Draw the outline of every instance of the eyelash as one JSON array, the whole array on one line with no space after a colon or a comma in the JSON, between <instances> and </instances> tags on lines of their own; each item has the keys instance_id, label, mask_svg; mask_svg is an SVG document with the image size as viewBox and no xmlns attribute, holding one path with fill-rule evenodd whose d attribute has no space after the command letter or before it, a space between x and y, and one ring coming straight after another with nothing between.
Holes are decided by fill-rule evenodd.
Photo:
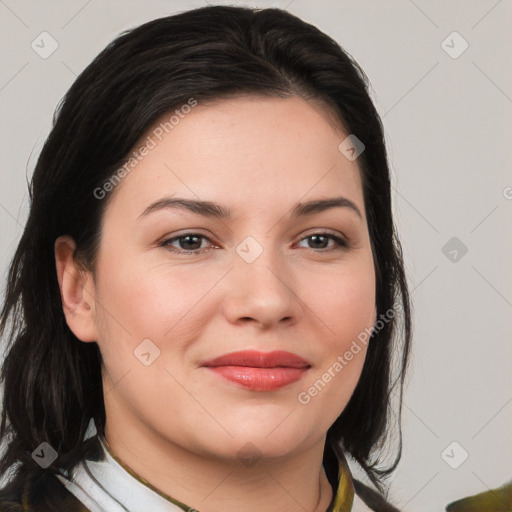
<instances>
[{"instance_id":1,"label":"eyelash","mask_svg":"<svg viewBox=\"0 0 512 512\"><path fill-rule=\"evenodd\" d=\"M319 232L308 235L300 240L301 242L315 236L325 237L335 241L338 245L338 247L327 249L310 249L316 252L325 252L345 250L349 249L349 244L342 238L330 232ZM207 240L211 243L213 243L211 239L203 234L190 232L162 241L159 245L162 247L170 248L171 243L180 239L191 236L203 238ZM175 247L170 250L178 254L197 255L211 248L192 250L188 251L184 250L177 250Z\"/></svg>"}]
</instances>

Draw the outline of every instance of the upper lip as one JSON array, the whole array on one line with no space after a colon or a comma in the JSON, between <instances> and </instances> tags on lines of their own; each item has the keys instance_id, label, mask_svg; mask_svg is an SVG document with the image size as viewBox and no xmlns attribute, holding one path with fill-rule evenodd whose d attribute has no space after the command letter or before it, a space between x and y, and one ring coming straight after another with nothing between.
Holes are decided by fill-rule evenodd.
<instances>
[{"instance_id":1,"label":"upper lip","mask_svg":"<svg viewBox=\"0 0 512 512\"><path fill-rule=\"evenodd\" d=\"M285 367L296 368L307 368L311 366L308 362L299 356L290 352L280 350L266 353L253 350L245 350L226 354L204 362L202 366L212 367L225 366L241 366L261 368Z\"/></svg>"}]
</instances>

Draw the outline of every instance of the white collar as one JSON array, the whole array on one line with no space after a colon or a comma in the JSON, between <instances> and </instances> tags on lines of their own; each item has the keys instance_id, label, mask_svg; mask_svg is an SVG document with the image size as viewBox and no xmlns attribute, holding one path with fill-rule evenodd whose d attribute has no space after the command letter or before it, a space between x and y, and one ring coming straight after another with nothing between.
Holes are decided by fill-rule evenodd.
<instances>
[{"instance_id":1,"label":"white collar","mask_svg":"<svg viewBox=\"0 0 512 512\"><path fill-rule=\"evenodd\" d=\"M105 455L105 459L101 461L83 460L73 470L72 475L69 479L59 475L56 476L70 492L76 497L92 512L146 512L150 510L154 512L182 512L188 508L183 509L172 503L135 478L127 471L113 458L103 442L100 435L98 437ZM84 440L94 436L97 432L93 418L91 418Z\"/></svg>"}]
</instances>

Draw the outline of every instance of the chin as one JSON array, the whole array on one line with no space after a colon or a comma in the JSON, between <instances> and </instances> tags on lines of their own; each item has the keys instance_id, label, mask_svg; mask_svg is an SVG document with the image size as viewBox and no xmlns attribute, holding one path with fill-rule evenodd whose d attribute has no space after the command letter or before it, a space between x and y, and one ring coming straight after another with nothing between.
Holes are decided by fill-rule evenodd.
<instances>
[{"instance_id":1,"label":"chin","mask_svg":"<svg viewBox=\"0 0 512 512\"><path fill-rule=\"evenodd\" d=\"M304 432L302 428L299 435L296 428L291 430L279 432L276 428L280 421L272 423L272 428L264 428L260 425L256 425L253 430L245 429L243 433L237 434L232 432L233 438L227 439L225 443L215 445L217 455L231 459L237 458L243 463L247 462L246 466L259 460L269 461L282 459L297 451L302 451L301 447L305 441Z\"/></svg>"}]
</instances>

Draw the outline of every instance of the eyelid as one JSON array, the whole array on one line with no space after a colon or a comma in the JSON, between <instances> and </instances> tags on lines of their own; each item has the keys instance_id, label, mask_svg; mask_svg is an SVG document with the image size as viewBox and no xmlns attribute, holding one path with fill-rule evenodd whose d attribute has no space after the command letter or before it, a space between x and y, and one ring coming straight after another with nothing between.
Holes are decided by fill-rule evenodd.
<instances>
[{"instance_id":1,"label":"eyelid","mask_svg":"<svg viewBox=\"0 0 512 512\"><path fill-rule=\"evenodd\" d=\"M326 228L312 228L312 230L308 230L306 234L301 235L300 241L310 236L317 235L330 235L341 240L348 245L350 239L341 232L333 230Z\"/></svg>"},{"instance_id":2,"label":"eyelid","mask_svg":"<svg viewBox=\"0 0 512 512\"><path fill-rule=\"evenodd\" d=\"M205 234L200 231L194 229L192 230L188 230L181 233L175 234L170 237L163 237L159 242L158 240L157 245L162 246L169 245L169 243L173 242L181 238L188 236L194 236L203 238L213 245L219 245L215 240L213 236ZM185 251L188 252L194 252L192 251Z\"/></svg>"}]
</instances>

